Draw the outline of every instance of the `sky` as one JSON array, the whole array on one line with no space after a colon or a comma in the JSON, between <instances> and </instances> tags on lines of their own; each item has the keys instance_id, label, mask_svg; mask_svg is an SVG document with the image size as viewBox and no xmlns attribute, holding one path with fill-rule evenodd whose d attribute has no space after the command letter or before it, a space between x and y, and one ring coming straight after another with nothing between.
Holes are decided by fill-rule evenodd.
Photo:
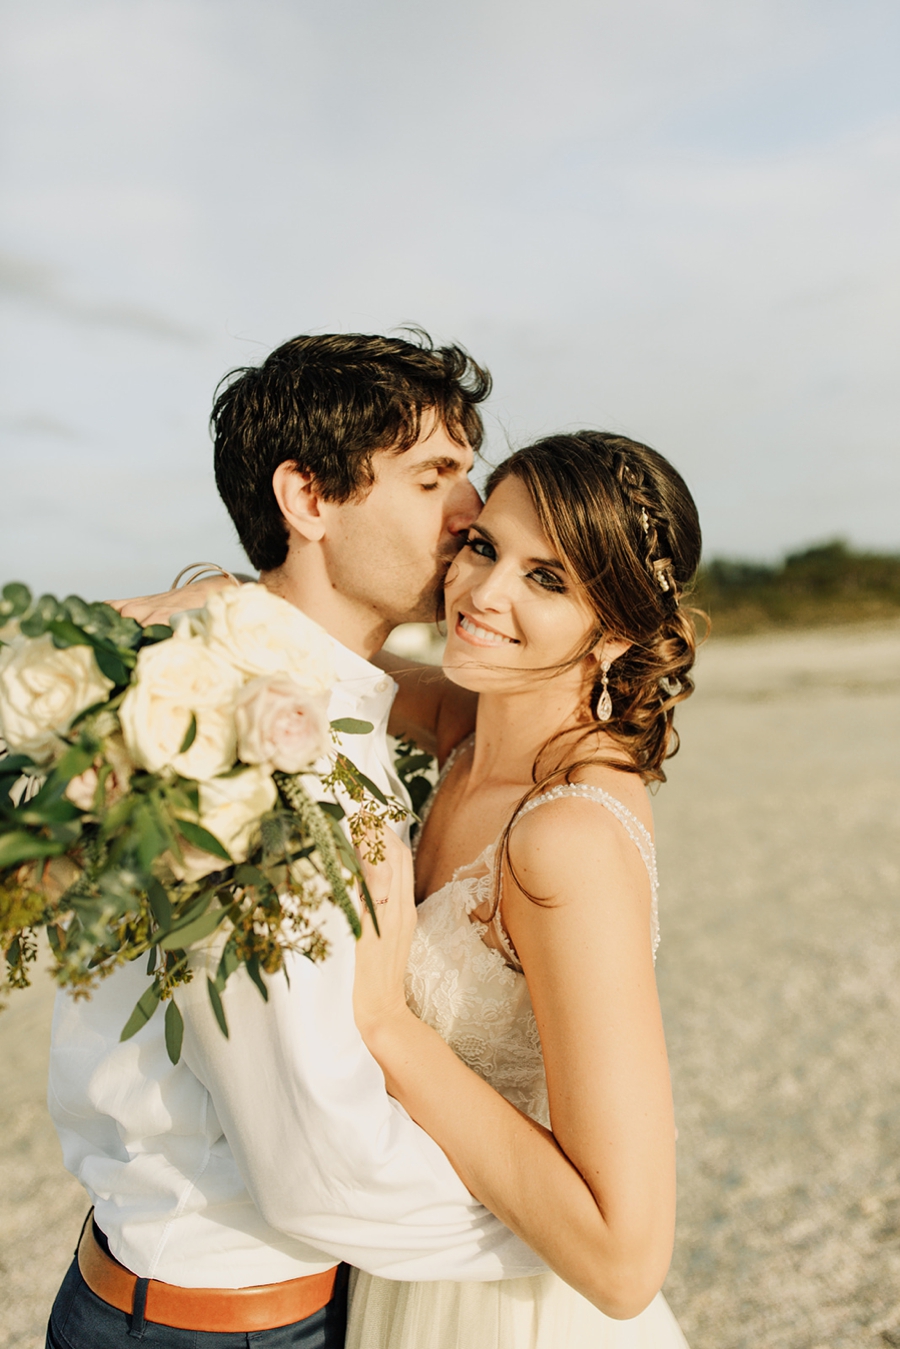
<instances>
[{"instance_id":1,"label":"sky","mask_svg":"<svg viewBox=\"0 0 900 1349\"><path fill-rule=\"evenodd\" d=\"M708 555L766 559L838 535L861 547L900 551L900 5L880 0L426 0L0 0L0 579L93 598L165 589L180 566L199 559L241 567L242 553L215 490L206 422L217 380L301 331L388 331L415 321L441 341L460 340L495 376L487 418L489 460L556 428L602 427L651 443L683 470L700 506Z\"/></svg>"}]
</instances>

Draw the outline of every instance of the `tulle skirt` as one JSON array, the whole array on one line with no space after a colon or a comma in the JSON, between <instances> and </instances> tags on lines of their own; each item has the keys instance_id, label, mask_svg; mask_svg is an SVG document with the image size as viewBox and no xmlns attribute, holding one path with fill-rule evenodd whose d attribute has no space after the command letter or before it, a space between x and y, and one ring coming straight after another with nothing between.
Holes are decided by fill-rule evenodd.
<instances>
[{"instance_id":1,"label":"tulle skirt","mask_svg":"<svg viewBox=\"0 0 900 1349\"><path fill-rule=\"evenodd\" d=\"M622 1322L609 1318L552 1273L531 1277L484 1283L439 1281L406 1283L382 1279L354 1270L351 1275L349 1323L345 1349L688 1349L686 1340L661 1293L637 1318Z\"/></svg>"}]
</instances>

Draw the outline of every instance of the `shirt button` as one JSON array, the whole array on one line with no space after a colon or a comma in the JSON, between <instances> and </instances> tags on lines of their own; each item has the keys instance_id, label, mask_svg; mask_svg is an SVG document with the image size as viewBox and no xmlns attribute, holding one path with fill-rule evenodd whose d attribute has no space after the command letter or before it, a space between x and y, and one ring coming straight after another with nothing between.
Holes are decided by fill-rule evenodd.
<instances>
[{"instance_id":1,"label":"shirt button","mask_svg":"<svg viewBox=\"0 0 900 1349\"><path fill-rule=\"evenodd\" d=\"M390 679L386 677L383 677L379 679L375 685L375 691L379 693L384 693L389 691L391 687L391 683Z\"/></svg>"}]
</instances>

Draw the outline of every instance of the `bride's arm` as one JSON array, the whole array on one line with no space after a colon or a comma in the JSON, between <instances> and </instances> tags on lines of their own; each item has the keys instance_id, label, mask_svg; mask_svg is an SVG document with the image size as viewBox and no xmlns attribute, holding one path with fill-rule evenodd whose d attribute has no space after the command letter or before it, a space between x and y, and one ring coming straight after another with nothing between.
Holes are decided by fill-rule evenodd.
<instances>
[{"instance_id":1,"label":"bride's arm","mask_svg":"<svg viewBox=\"0 0 900 1349\"><path fill-rule=\"evenodd\" d=\"M407 659L383 650L372 661L392 676L397 683L399 690L392 709L388 730L391 735L411 739L424 750L437 756L440 766L455 746L474 730L477 705L477 695L451 682L438 666Z\"/></svg>"},{"instance_id":2,"label":"bride's arm","mask_svg":"<svg viewBox=\"0 0 900 1349\"><path fill-rule=\"evenodd\" d=\"M611 1317L626 1318L638 1314L659 1290L669 1264L674 1230L674 1128L667 1062L651 956L649 884L637 850L618 825L593 803L569 799L544 805L523 819L514 832L513 862L523 887L551 902L535 903L507 879L503 912L527 977L542 1043L549 1088L552 1134L523 1115L460 1061L439 1036L407 1010L400 987L411 918L411 867L393 857L391 899L377 910L385 934L381 943L368 932L358 948L357 1018L367 1044L383 1069L389 1091L440 1145L471 1192L529 1244L556 1272Z\"/></svg>"}]
</instances>

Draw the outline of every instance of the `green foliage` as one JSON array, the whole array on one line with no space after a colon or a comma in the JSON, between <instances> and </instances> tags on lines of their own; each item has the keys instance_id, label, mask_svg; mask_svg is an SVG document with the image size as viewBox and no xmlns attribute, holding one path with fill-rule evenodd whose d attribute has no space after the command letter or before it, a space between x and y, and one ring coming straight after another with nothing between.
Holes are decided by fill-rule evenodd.
<instances>
[{"instance_id":1,"label":"green foliage","mask_svg":"<svg viewBox=\"0 0 900 1349\"><path fill-rule=\"evenodd\" d=\"M181 1014L174 999L168 1002L165 1017L165 1037L167 1052L171 1061L174 1065L179 1061L183 1042L184 1024Z\"/></svg>"},{"instance_id":2,"label":"green foliage","mask_svg":"<svg viewBox=\"0 0 900 1349\"><path fill-rule=\"evenodd\" d=\"M330 724L333 731L345 735L362 735L370 733L373 729L373 723L364 720L346 717L334 720Z\"/></svg>"},{"instance_id":3,"label":"green foliage","mask_svg":"<svg viewBox=\"0 0 900 1349\"><path fill-rule=\"evenodd\" d=\"M101 602L89 603L74 595L62 601L46 594L34 600L28 587L19 583L8 583L0 593L0 625L16 619L22 634L29 637L39 637L48 632L57 648L85 645L93 648L100 670L118 686L126 686L136 658L136 649L147 640L141 627L135 620L123 617L112 607Z\"/></svg>"},{"instance_id":4,"label":"green foliage","mask_svg":"<svg viewBox=\"0 0 900 1349\"><path fill-rule=\"evenodd\" d=\"M715 633L738 633L777 627L813 626L900 616L900 556L854 552L845 542L833 541L787 555L781 563L774 565L718 558L702 566L692 600L710 614Z\"/></svg>"},{"instance_id":5,"label":"green foliage","mask_svg":"<svg viewBox=\"0 0 900 1349\"><path fill-rule=\"evenodd\" d=\"M394 765L398 776L407 789L415 816L419 816L436 780L437 765L434 756L422 750L411 740L397 739L395 746Z\"/></svg>"}]
</instances>

